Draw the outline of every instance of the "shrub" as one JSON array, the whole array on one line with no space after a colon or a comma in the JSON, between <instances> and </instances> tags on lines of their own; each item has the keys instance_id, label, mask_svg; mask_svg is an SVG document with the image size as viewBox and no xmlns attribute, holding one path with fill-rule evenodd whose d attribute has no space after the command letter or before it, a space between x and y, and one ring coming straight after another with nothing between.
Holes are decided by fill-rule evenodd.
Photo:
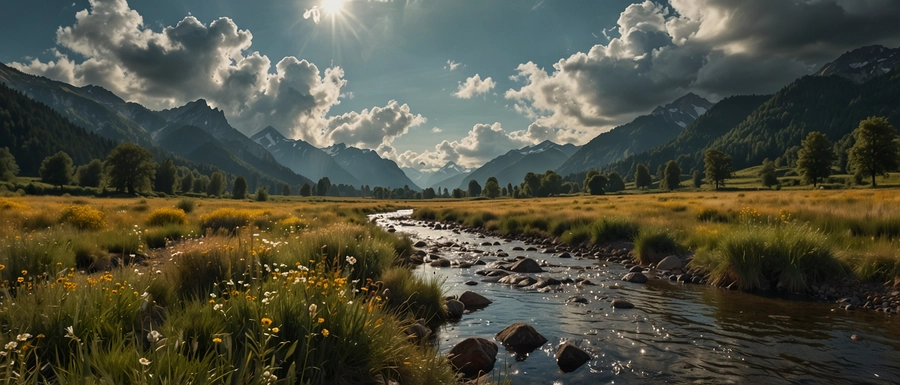
<instances>
[{"instance_id":1,"label":"shrub","mask_svg":"<svg viewBox=\"0 0 900 385\"><path fill-rule=\"evenodd\" d=\"M201 216L200 221L201 232L205 232L209 230L216 231L221 229L233 232L242 227L248 225L255 216L253 211L247 210L243 210L228 208L223 208L208 214Z\"/></svg>"},{"instance_id":2,"label":"shrub","mask_svg":"<svg viewBox=\"0 0 900 385\"><path fill-rule=\"evenodd\" d=\"M298 217L292 215L285 218L279 220L275 222L274 230L278 233L285 235L293 233L307 228L308 224L302 219Z\"/></svg>"},{"instance_id":3,"label":"shrub","mask_svg":"<svg viewBox=\"0 0 900 385\"><path fill-rule=\"evenodd\" d=\"M409 320L424 319L427 325L434 327L441 325L447 319L447 313L444 307L444 300L439 281L434 277L429 282L414 276L410 270L404 267L393 267L383 273L380 280L389 294L387 300L388 306L397 310L402 314L406 314Z\"/></svg>"},{"instance_id":4,"label":"shrub","mask_svg":"<svg viewBox=\"0 0 900 385\"><path fill-rule=\"evenodd\" d=\"M187 218L183 210L176 208L161 208L152 212L147 219L147 224L150 226L163 226L171 224L180 225L187 223Z\"/></svg>"},{"instance_id":5,"label":"shrub","mask_svg":"<svg viewBox=\"0 0 900 385\"><path fill-rule=\"evenodd\" d=\"M641 264L646 264L657 263L670 254L679 252L681 248L676 241L673 235L668 229L652 228L643 228L634 239L634 253Z\"/></svg>"},{"instance_id":6,"label":"shrub","mask_svg":"<svg viewBox=\"0 0 900 385\"><path fill-rule=\"evenodd\" d=\"M187 213L191 213L194 209L196 205L194 200L192 199L191 199L186 198L182 199L177 203L175 207L182 210L183 212Z\"/></svg>"},{"instance_id":7,"label":"shrub","mask_svg":"<svg viewBox=\"0 0 900 385\"><path fill-rule=\"evenodd\" d=\"M80 230L99 230L106 226L105 215L103 212L86 205L75 205L64 208L60 215L59 222L63 223L67 223Z\"/></svg>"},{"instance_id":8,"label":"shrub","mask_svg":"<svg viewBox=\"0 0 900 385\"><path fill-rule=\"evenodd\" d=\"M632 241L639 232L639 226L635 223L623 217L607 217L595 222L591 226L591 243L595 245L607 242L621 240Z\"/></svg>"},{"instance_id":9,"label":"shrub","mask_svg":"<svg viewBox=\"0 0 900 385\"><path fill-rule=\"evenodd\" d=\"M183 225L175 224L169 224L157 229L145 232L145 239L148 247L152 249L157 248L162 248L166 246L169 241L177 241L190 234L190 230Z\"/></svg>"},{"instance_id":10,"label":"shrub","mask_svg":"<svg viewBox=\"0 0 900 385\"><path fill-rule=\"evenodd\" d=\"M256 190L255 197L256 201L265 202L263 201L268 201L270 196L269 195L268 188L264 187L261 187Z\"/></svg>"},{"instance_id":11,"label":"shrub","mask_svg":"<svg viewBox=\"0 0 900 385\"><path fill-rule=\"evenodd\" d=\"M708 222L717 222L724 223L728 222L728 217L720 213L717 209L711 208L704 208L699 212L697 217L699 221Z\"/></svg>"}]
</instances>

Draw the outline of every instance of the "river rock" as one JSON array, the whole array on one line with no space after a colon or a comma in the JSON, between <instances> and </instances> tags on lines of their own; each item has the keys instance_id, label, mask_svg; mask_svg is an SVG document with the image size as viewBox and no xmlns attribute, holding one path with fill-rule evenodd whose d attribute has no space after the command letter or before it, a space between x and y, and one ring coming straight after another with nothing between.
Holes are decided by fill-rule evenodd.
<instances>
[{"instance_id":1,"label":"river rock","mask_svg":"<svg viewBox=\"0 0 900 385\"><path fill-rule=\"evenodd\" d=\"M521 287L525 287L533 285L537 283L537 279L534 278L529 276L525 276L524 279L521 280L516 283L516 286Z\"/></svg>"},{"instance_id":2,"label":"river rock","mask_svg":"<svg viewBox=\"0 0 900 385\"><path fill-rule=\"evenodd\" d=\"M573 297L569 297L566 301L568 303L575 303L588 304L589 302L586 298L579 296L571 296Z\"/></svg>"},{"instance_id":3,"label":"river rock","mask_svg":"<svg viewBox=\"0 0 900 385\"><path fill-rule=\"evenodd\" d=\"M482 246L491 246L494 245L490 242L486 241L479 244Z\"/></svg>"},{"instance_id":4,"label":"river rock","mask_svg":"<svg viewBox=\"0 0 900 385\"><path fill-rule=\"evenodd\" d=\"M627 274L621 279L624 281L635 283L646 283L648 282L648 278L643 274L639 272L632 272Z\"/></svg>"},{"instance_id":5,"label":"river rock","mask_svg":"<svg viewBox=\"0 0 900 385\"><path fill-rule=\"evenodd\" d=\"M572 257L570 253L566 252L565 252L558 254L558 258L570 258Z\"/></svg>"},{"instance_id":6,"label":"river rock","mask_svg":"<svg viewBox=\"0 0 900 385\"><path fill-rule=\"evenodd\" d=\"M519 246L516 246L511 249L514 251L524 251L524 248L523 248Z\"/></svg>"},{"instance_id":7,"label":"river rock","mask_svg":"<svg viewBox=\"0 0 900 385\"><path fill-rule=\"evenodd\" d=\"M466 281L464 284L469 286L473 286L478 285L478 282L471 280L470 281Z\"/></svg>"},{"instance_id":8,"label":"river rock","mask_svg":"<svg viewBox=\"0 0 900 385\"><path fill-rule=\"evenodd\" d=\"M671 255L666 257L657 264L656 268L659 270L670 270L681 269L683 266L681 259L674 255Z\"/></svg>"},{"instance_id":9,"label":"river rock","mask_svg":"<svg viewBox=\"0 0 900 385\"><path fill-rule=\"evenodd\" d=\"M452 319L456 319L461 317L465 309L465 304L455 299L451 299L446 301L446 305L448 313L448 317Z\"/></svg>"},{"instance_id":10,"label":"river rock","mask_svg":"<svg viewBox=\"0 0 900 385\"><path fill-rule=\"evenodd\" d=\"M466 291L459 297L459 301L463 303L466 309L481 308L485 307L492 303L492 301L481 295L477 293L470 291Z\"/></svg>"},{"instance_id":11,"label":"river rock","mask_svg":"<svg viewBox=\"0 0 900 385\"><path fill-rule=\"evenodd\" d=\"M434 225L434 229L437 230L441 230L444 228L441 226L442 225L437 223Z\"/></svg>"},{"instance_id":12,"label":"river rock","mask_svg":"<svg viewBox=\"0 0 900 385\"><path fill-rule=\"evenodd\" d=\"M556 355L556 359L559 367L562 371L567 373L575 370L591 359L591 355L572 343L566 342L558 347Z\"/></svg>"},{"instance_id":13,"label":"river rock","mask_svg":"<svg viewBox=\"0 0 900 385\"><path fill-rule=\"evenodd\" d=\"M450 267L451 265L451 261L447 259L443 258L438 258L429 264L433 267Z\"/></svg>"},{"instance_id":14,"label":"river rock","mask_svg":"<svg viewBox=\"0 0 900 385\"><path fill-rule=\"evenodd\" d=\"M516 272L523 273L539 273L544 271L536 261L530 258L525 258L520 260L511 266L509 270Z\"/></svg>"},{"instance_id":15,"label":"river rock","mask_svg":"<svg viewBox=\"0 0 900 385\"><path fill-rule=\"evenodd\" d=\"M475 337L470 337L463 340L453 347L448 353L451 363L457 371L467 378L473 378L479 376L480 374L490 372L493 368L496 361L496 357L499 348L496 344L486 339Z\"/></svg>"},{"instance_id":16,"label":"river rock","mask_svg":"<svg viewBox=\"0 0 900 385\"><path fill-rule=\"evenodd\" d=\"M410 326L406 331L408 338L415 340L420 341L428 337L431 333L430 329L424 325L424 320L420 320L420 321Z\"/></svg>"},{"instance_id":17,"label":"river rock","mask_svg":"<svg viewBox=\"0 0 900 385\"><path fill-rule=\"evenodd\" d=\"M552 254L557 252L558 251L554 248L546 248L542 250L541 249L541 253L548 254Z\"/></svg>"},{"instance_id":18,"label":"river rock","mask_svg":"<svg viewBox=\"0 0 900 385\"><path fill-rule=\"evenodd\" d=\"M525 248L525 251L537 251L537 248L532 246Z\"/></svg>"},{"instance_id":19,"label":"river rock","mask_svg":"<svg viewBox=\"0 0 900 385\"><path fill-rule=\"evenodd\" d=\"M634 266L627 270L631 273L641 273L643 272L643 268L640 266Z\"/></svg>"},{"instance_id":20,"label":"river rock","mask_svg":"<svg viewBox=\"0 0 900 385\"><path fill-rule=\"evenodd\" d=\"M635 308L633 304L625 300L616 299L618 300L612 300L611 305L613 308L622 309L630 309Z\"/></svg>"},{"instance_id":21,"label":"river rock","mask_svg":"<svg viewBox=\"0 0 900 385\"><path fill-rule=\"evenodd\" d=\"M690 283L693 278L692 274L688 273L684 273L677 276L677 281L680 282Z\"/></svg>"},{"instance_id":22,"label":"river rock","mask_svg":"<svg viewBox=\"0 0 900 385\"><path fill-rule=\"evenodd\" d=\"M547 339L539 333L531 326L521 322L516 322L501 331L495 335L495 339L505 346L514 351L532 351L547 342Z\"/></svg>"},{"instance_id":23,"label":"river rock","mask_svg":"<svg viewBox=\"0 0 900 385\"><path fill-rule=\"evenodd\" d=\"M419 240L421 241L416 242L413 246L419 248L427 246L427 243L423 241Z\"/></svg>"}]
</instances>

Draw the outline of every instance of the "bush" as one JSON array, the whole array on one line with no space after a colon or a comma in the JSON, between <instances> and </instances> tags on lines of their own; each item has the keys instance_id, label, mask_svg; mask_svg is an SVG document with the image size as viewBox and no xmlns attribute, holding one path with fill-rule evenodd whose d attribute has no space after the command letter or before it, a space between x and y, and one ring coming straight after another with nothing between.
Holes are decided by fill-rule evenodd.
<instances>
[{"instance_id":1,"label":"bush","mask_svg":"<svg viewBox=\"0 0 900 385\"><path fill-rule=\"evenodd\" d=\"M176 208L161 208L152 212L149 216L147 222L148 226L163 226L172 224L177 225L182 225L187 223L187 218L183 210Z\"/></svg>"},{"instance_id":2,"label":"bush","mask_svg":"<svg viewBox=\"0 0 900 385\"><path fill-rule=\"evenodd\" d=\"M268 188L264 187L261 187L256 190L255 197L256 201L264 202L269 200L269 197Z\"/></svg>"},{"instance_id":3,"label":"bush","mask_svg":"<svg viewBox=\"0 0 900 385\"><path fill-rule=\"evenodd\" d=\"M414 276L410 270L404 267L393 267L383 273L380 280L384 283L383 287L389 294L387 300L390 307L397 310L411 320L424 319L427 325L434 327L441 325L447 318L447 313L444 307L444 300L439 281L434 277L430 282Z\"/></svg>"},{"instance_id":4,"label":"bush","mask_svg":"<svg viewBox=\"0 0 900 385\"><path fill-rule=\"evenodd\" d=\"M591 226L591 243L595 245L620 240L632 241L639 232L639 226L635 223L623 217L607 217L595 222Z\"/></svg>"},{"instance_id":5,"label":"bush","mask_svg":"<svg viewBox=\"0 0 900 385\"><path fill-rule=\"evenodd\" d=\"M106 226L105 215L103 212L86 205L75 205L66 207L59 216L59 222L63 223L67 223L80 230L100 230Z\"/></svg>"},{"instance_id":6,"label":"bush","mask_svg":"<svg viewBox=\"0 0 900 385\"><path fill-rule=\"evenodd\" d=\"M194 210L195 206L196 205L194 200L192 199L185 198L183 199L182 199L177 203L175 207L182 210L182 211L186 213L190 213Z\"/></svg>"},{"instance_id":7,"label":"bush","mask_svg":"<svg viewBox=\"0 0 900 385\"><path fill-rule=\"evenodd\" d=\"M201 231L205 233L209 230L216 231L221 229L233 232L242 227L247 226L256 215L253 211L228 208L223 208L202 216L201 215L200 222Z\"/></svg>"},{"instance_id":8,"label":"bush","mask_svg":"<svg viewBox=\"0 0 900 385\"><path fill-rule=\"evenodd\" d=\"M681 251L681 248L670 231L666 229L654 228L643 228L634 239L634 253L641 264L645 264L657 263L667 256Z\"/></svg>"},{"instance_id":9,"label":"bush","mask_svg":"<svg viewBox=\"0 0 900 385\"><path fill-rule=\"evenodd\" d=\"M153 249L166 247L168 241L177 241L190 234L189 229L182 225L176 224L168 224L161 228L145 232L145 239L149 248Z\"/></svg>"},{"instance_id":10,"label":"bush","mask_svg":"<svg viewBox=\"0 0 900 385\"><path fill-rule=\"evenodd\" d=\"M711 208L703 208L699 213L697 217L699 221L706 222L711 222L728 223L728 217L720 213L717 209Z\"/></svg>"}]
</instances>

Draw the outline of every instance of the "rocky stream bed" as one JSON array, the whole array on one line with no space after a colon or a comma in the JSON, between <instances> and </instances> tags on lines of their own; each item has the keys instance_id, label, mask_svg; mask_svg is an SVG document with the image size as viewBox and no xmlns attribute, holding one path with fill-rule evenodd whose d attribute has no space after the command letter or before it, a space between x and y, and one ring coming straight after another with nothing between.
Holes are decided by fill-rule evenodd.
<instances>
[{"instance_id":1,"label":"rocky stream bed","mask_svg":"<svg viewBox=\"0 0 900 385\"><path fill-rule=\"evenodd\" d=\"M407 233L419 249L413 259L421 263L414 271L423 278L438 277L449 295L448 309L458 317L436 330L435 342L468 377L476 376L479 368L495 378L507 377L517 384L644 383L900 383L900 338L899 293L885 287L848 282L814 287L808 295L789 297L782 295L754 294L706 286L703 277L684 268L685 256L672 256L651 269L633 264L628 243L589 249L577 249L543 240L502 239L450 225L409 220L410 210L373 215L371 219L391 231ZM871 310L848 311L859 307Z\"/></svg>"}]
</instances>

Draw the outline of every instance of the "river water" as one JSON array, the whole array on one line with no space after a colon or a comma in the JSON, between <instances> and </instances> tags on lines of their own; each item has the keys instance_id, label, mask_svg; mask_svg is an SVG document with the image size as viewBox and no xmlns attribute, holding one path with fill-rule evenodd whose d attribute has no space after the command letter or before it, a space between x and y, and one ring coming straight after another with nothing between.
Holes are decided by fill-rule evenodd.
<instances>
[{"instance_id":1,"label":"river water","mask_svg":"<svg viewBox=\"0 0 900 385\"><path fill-rule=\"evenodd\" d=\"M528 248L525 243L425 227L423 223L407 219L411 209L391 213L374 215L380 225L408 234L414 241L439 242L451 241L484 252L480 258L486 262L501 260L495 254L501 250L512 256L526 256L558 265L536 276L587 278L596 286L563 285L559 292L541 293L485 281L485 277L474 273L485 266L439 268L423 265L414 270L421 278L440 277L447 295L458 295L470 289L494 301L485 308L464 315L459 321L446 324L438 331L438 347L445 355L458 341L473 336L493 340L496 333L514 322L526 322L549 340L521 362L501 346L493 374L510 378L514 384L673 383L800 384L900 384L900 316L865 310L845 311L833 304L764 296L720 289L706 285L685 284L652 278L646 285L620 281L627 272L622 265L591 259L563 259L533 251L512 251L517 246ZM592 360L572 373L560 372L554 357L558 346L567 340L590 352ZM612 299L623 299L635 304L635 309L613 309L609 304ZM588 298L589 304L567 304L566 299L575 295ZM441 256L451 259L473 254L444 251ZM497 246L479 246L485 241L502 243ZM474 286L464 285L470 279L479 283Z\"/></svg>"}]
</instances>

